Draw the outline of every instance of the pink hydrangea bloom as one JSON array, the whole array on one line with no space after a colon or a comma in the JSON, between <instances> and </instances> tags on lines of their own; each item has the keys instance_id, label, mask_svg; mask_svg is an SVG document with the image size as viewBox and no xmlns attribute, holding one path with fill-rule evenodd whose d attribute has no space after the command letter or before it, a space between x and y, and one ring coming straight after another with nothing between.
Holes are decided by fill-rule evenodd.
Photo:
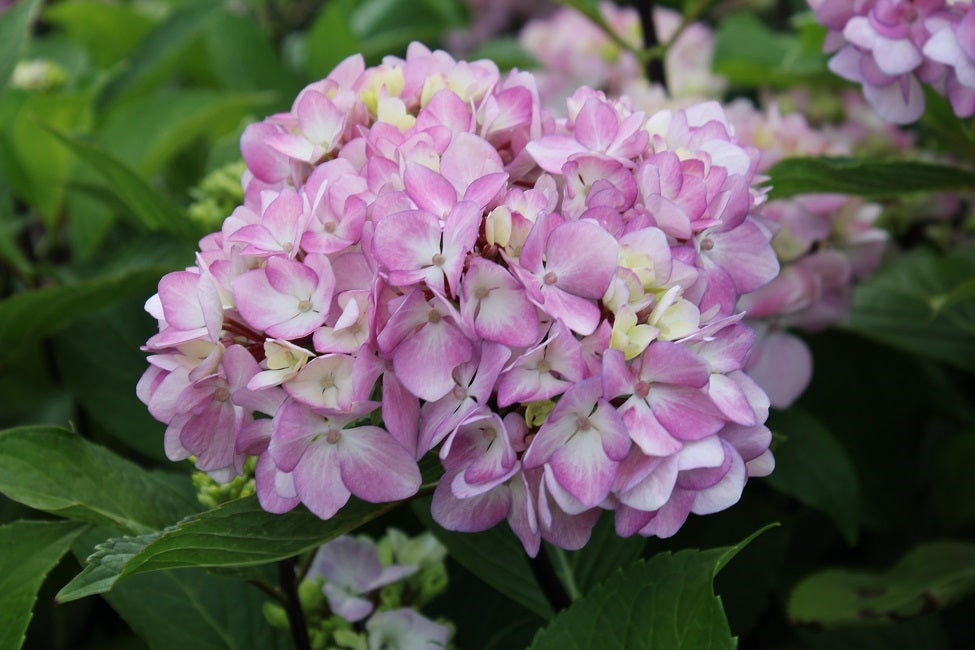
<instances>
[{"instance_id":1,"label":"pink hydrangea bloom","mask_svg":"<svg viewBox=\"0 0 975 650\"><path fill-rule=\"evenodd\" d=\"M413 43L404 58L390 57L371 69L354 56L302 92L290 112L272 116L243 134L245 201L202 245L195 267L165 276L147 307L161 330L146 343L151 362L137 390L152 414L167 425L167 450L173 460L195 456L200 467L222 478L237 472L245 456L258 455L256 482L261 506L278 513L302 503L321 518L332 517L353 496L376 503L410 499L420 488L419 458L436 452L445 472L434 493L433 517L454 530L484 530L506 519L531 555L544 539L568 549L583 546L602 510L614 510L620 534L673 535L690 513L708 514L737 502L747 477L771 472L766 396L743 372L752 342L736 306L741 297L775 278L780 268L766 221L757 215L764 193L754 188L759 152L738 142L725 112L714 102L649 115L591 88L581 88L566 101L566 118L555 118L542 107L534 77L518 71L503 75L488 61L463 62Z\"/></svg>"},{"instance_id":2,"label":"pink hydrangea bloom","mask_svg":"<svg viewBox=\"0 0 975 650\"><path fill-rule=\"evenodd\" d=\"M930 0L807 0L820 22L829 29L824 48L829 52L835 52L829 63L830 70L842 77L861 84L865 96L880 116L887 121L902 124L913 122L920 118L925 106L922 82L948 97L956 114L963 118L975 114L975 50L971 44L975 38L975 9L970 1Z\"/></svg>"}]
</instances>

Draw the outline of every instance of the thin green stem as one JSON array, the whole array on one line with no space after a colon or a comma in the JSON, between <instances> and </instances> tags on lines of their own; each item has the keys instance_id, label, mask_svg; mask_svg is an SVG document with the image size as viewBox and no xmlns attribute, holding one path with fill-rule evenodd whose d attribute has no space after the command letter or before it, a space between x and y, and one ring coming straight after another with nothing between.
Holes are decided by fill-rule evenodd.
<instances>
[{"instance_id":1,"label":"thin green stem","mask_svg":"<svg viewBox=\"0 0 975 650\"><path fill-rule=\"evenodd\" d=\"M571 600L574 601L582 597L582 593L575 579L574 572L567 555L564 549L553 545L546 545L546 552L555 566L556 574L560 577L562 584Z\"/></svg>"}]
</instances>

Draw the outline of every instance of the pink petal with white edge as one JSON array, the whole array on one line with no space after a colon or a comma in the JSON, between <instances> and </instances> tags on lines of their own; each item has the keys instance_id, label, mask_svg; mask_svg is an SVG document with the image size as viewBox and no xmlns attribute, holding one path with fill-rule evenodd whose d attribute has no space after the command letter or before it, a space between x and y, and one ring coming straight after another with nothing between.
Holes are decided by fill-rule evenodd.
<instances>
[{"instance_id":1,"label":"pink petal with white edge","mask_svg":"<svg viewBox=\"0 0 975 650\"><path fill-rule=\"evenodd\" d=\"M276 467L269 453L263 453L258 458L255 473L256 491L260 505L266 511L278 514L290 511L300 502L294 483L293 476L289 473L283 472Z\"/></svg>"},{"instance_id":2,"label":"pink petal with white edge","mask_svg":"<svg viewBox=\"0 0 975 650\"><path fill-rule=\"evenodd\" d=\"M393 355L393 362L396 375L407 389L416 396L427 401L435 401L448 393L454 386L452 372L457 366L470 360L473 354L473 346L458 328L441 318L431 321L398 345Z\"/></svg>"},{"instance_id":3,"label":"pink petal with white edge","mask_svg":"<svg viewBox=\"0 0 975 650\"><path fill-rule=\"evenodd\" d=\"M418 466L412 456L384 430L378 427L366 426L341 431L341 439L338 444L342 480L352 493L364 500L375 503L401 500L414 495L421 484L421 477Z\"/></svg>"},{"instance_id":4,"label":"pink petal with white edge","mask_svg":"<svg viewBox=\"0 0 975 650\"><path fill-rule=\"evenodd\" d=\"M459 469L443 475L435 490L431 507L431 513L435 521L446 529L467 532L480 532L491 528L507 516L511 508L511 497L507 486L499 486L485 493L466 499L460 499L452 494L450 486Z\"/></svg>"},{"instance_id":5,"label":"pink petal with white edge","mask_svg":"<svg viewBox=\"0 0 975 650\"><path fill-rule=\"evenodd\" d=\"M699 515L713 514L734 505L740 499L747 477L745 465L741 458L727 443L723 443L727 454L731 457L731 467L720 482L710 487L696 492L691 511Z\"/></svg>"},{"instance_id":6,"label":"pink petal with white edge","mask_svg":"<svg viewBox=\"0 0 975 650\"><path fill-rule=\"evenodd\" d=\"M920 83L912 74L907 80L906 94L898 81L885 86L876 86L865 84L863 87L864 95L870 104L883 120L897 124L907 124L917 121L923 113L925 104L924 94Z\"/></svg>"},{"instance_id":7,"label":"pink petal with white edge","mask_svg":"<svg viewBox=\"0 0 975 650\"><path fill-rule=\"evenodd\" d=\"M557 226L550 234L546 242L545 248L547 260L545 270L558 276L555 282L560 289L580 297L596 299L601 298L615 275L619 249L616 239L594 222L586 221L570 221Z\"/></svg>"},{"instance_id":8,"label":"pink petal with white edge","mask_svg":"<svg viewBox=\"0 0 975 650\"><path fill-rule=\"evenodd\" d=\"M322 440L310 445L293 472L295 489L302 502L311 511L322 519L330 519L347 503L351 493L344 484L340 466L338 446Z\"/></svg>"},{"instance_id":9,"label":"pink petal with white edge","mask_svg":"<svg viewBox=\"0 0 975 650\"><path fill-rule=\"evenodd\" d=\"M560 135L547 135L527 143L526 149L538 165L547 172L560 175L562 167L571 155L588 151L585 147L574 138Z\"/></svg>"}]
</instances>

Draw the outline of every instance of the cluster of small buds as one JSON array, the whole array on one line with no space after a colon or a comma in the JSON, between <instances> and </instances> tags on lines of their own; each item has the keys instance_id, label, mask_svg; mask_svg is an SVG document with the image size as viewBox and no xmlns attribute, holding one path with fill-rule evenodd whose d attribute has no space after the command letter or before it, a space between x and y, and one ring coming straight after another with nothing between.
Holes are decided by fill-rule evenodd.
<instances>
[{"instance_id":1,"label":"cluster of small buds","mask_svg":"<svg viewBox=\"0 0 975 650\"><path fill-rule=\"evenodd\" d=\"M917 121L924 111L925 101L922 83L927 84L948 98L956 115L966 117L975 114L975 7L970 0L807 0L819 22L829 29L824 49L835 53L829 63L830 69L839 76L861 84L865 97L883 119L901 124Z\"/></svg>"},{"instance_id":2,"label":"cluster of small buds","mask_svg":"<svg viewBox=\"0 0 975 650\"><path fill-rule=\"evenodd\" d=\"M445 549L428 532L412 539L396 529L390 529L378 543L364 537L341 536L320 546L297 589L307 627L310 646L315 650L344 648L350 650L370 650L376 648L412 648L433 650L447 648L452 629L446 625L430 620L418 611L446 589ZM286 629L289 625L286 612L278 603L267 602L264 609L266 618L273 624Z\"/></svg>"},{"instance_id":3,"label":"cluster of small buds","mask_svg":"<svg viewBox=\"0 0 975 650\"><path fill-rule=\"evenodd\" d=\"M775 407L786 408L805 390L812 376L812 356L804 341L784 330L793 327L805 331L818 331L845 320L851 308L854 283L871 274L879 265L887 240L887 232L873 226L881 211L880 206L854 197L821 194L767 202L759 208L760 214L775 224L775 234L772 243L782 266L780 274L771 282L740 299L738 305L758 333L758 340L748 363L748 372L764 389ZM799 156L849 155L848 145L838 144L821 131L813 129L798 112L782 115L774 104L764 113L747 100L738 100L727 107L729 118L741 142L759 147L761 155L758 172L764 171L783 158Z\"/></svg>"},{"instance_id":4,"label":"cluster of small buds","mask_svg":"<svg viewBox=\"0 0 975 650\"><path fill-rule=\"evenodd\" d=\"M610 96L629 95L644 109L684 106L719 97L725 88L725 80L713 74L711 66L715 38L709 28L699 22L686 25L666 53L664 67L668 85L666 90L657 84L649 84L645 79L642 66L636 55L615 42L586 16L569 7L563 7L550 17L533 20L526 24L519 36L520 44L542 64L542 69L536 73L540 95L544 106L553 111L562 112L565 98L581 85L601 90ZM642 30L637 9L599 2L599 11L616 35L635 49L643 48ZM658 39L666 43L681 27L683 19L680 13L664 7L655 7L653 15Z\"/></svg>"},{"instance_id":5,"label":"cluster of small buds","mask_svg":"<svg viewBox=\"0 0 975 650\"><path fill-rule=\"evenodd\" d=\"M194 457L198 468L224 480L236 474L247 456L257 456L256 489L263 508L282 513L301 503L326 520L354 496L370 502L393 502L414 496L422 485L417 459L436 451L445 471L434 492L433 515L446 529L480 531L506 520L533 556L543 538L570 550L583 546L600 511L613 510L620 535L673 535L690 513L709 514L736 503L747 478L772 471L767 396L743 370L755 337L735 308L741 296L771 281L780 269L766 221L753 214L764 194L753 188L759 152L736 143L724 111L716 102L648 115L589 88L580 88L567 102L569 116L556 120L541 107L533 76L517 70L503 76L490 61L464 62L414 43L405 58L389 57L371 69L356 55L299 94L291 111L248 127L242 138L245 199L218 231L204 238L194 267L166 275L146 306L160 328L145 346L152 355L137 392L155 417L166 424L165 447L171 460Z\"/></svg>"}]
</instances>

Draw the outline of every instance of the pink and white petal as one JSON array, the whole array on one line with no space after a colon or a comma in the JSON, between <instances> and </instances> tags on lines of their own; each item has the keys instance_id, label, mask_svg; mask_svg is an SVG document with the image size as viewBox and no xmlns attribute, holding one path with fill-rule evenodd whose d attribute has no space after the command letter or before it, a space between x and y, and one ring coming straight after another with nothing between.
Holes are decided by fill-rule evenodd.
<instances>
[{"instance_id":1,"label":"pink and white petal","mask_svg":"<svg viewBox=\"0 0 975 650\"><path fill-rule=\"evenodd\" d=\"M631 438L645 454L652 456L668 456L677 452L682 448L683 443L672 435L658 420L645 400L634 397L626 402L621 408L621 412Z\"/></svg>"},{"instance_id":2,"label":"pink and white petal","mask_svg":"<svg viewBox=\"0 0 975 650\"><path fill-rule=\"evenodd\" d=\"M322 439L309 446L292 473L297 494L308 509L322 519L330 519L347 503L351 493L344 484L339 461L339 451L337 445L331 444Z\"/></svg>"},{"instance_id":3,"label":"pink and white petal","mask_svg":"<svg viewBox=\"0 0 975 650\"><path fill-rule=\"evenodd\" d=\"M269 453L263 453L258 458L255 473L256 491L260 505L266 511L278 514L290 511L300 502L294 483L293 477L290 473L279 470L273 461Z\"/></svg>"},{"instance_id":4,"label":"pink and white petal","mask_svg":"<svg viewBox=\"0 0 975 650\"><path fill-rule=\"evenodd\" d=\"M724 425L725 420L706 393L695 388L666 385L653 385L647 399L655 416L671 435L681 440L697 440L717 432Z\"/></svg>"},{"instance_id":5,"label":"pink and white petal","mask_svg":"<svg viewBox=\"0 0 975 650\"><path fill-rule=\"evenodd\" d=\"M757 423L754 412L744 392L739 384L727 376L720 374L712 374L708 387L708 394L720 411L729 419L741 425L753 425Z\"/></svg>"},{"instance_id":6,"label":"pink and white petal","mask_svg":"<svg viewBox=\"0 0 975 650\"><path fill-rule=\"evenodd\" d=\"M589 221L570 221L560 225L551 232L546 242L545 248L547 257L546 272L555 272L557 286L563 290L581 297L597 299L601 298L612 280L616 272L619 249L616 239L596 223Z\"/></svg>"},{"instance_id":7,"label":"pink and white petal","mask_svg":"<svg viewBox=\"0 0 975 650\"><path fill-rule=\"evenodd\" d=\"M431 513L435 521L446 529L467 532L480 532L491 528L502 520L509 514L511 507L511 497L507 486L499 486L485 493L466 499L460 499L453 495L450 488L457 471L446 473L439 482L435 490L431 506Z\"/></svg>"},{"instance_id":8,"label":"pink and white petal","mask_svg":"<svg viewBox=\"0 0 975 650\"><path fill-rule=\"evenodd\" d=\"M454 386L452 372L457 366L470 360L473 355L473 346L458 328L441 319L435 323L431 322L403 341L396 347L393 357L393 366L397 376L406 388L417 397L430 401L436 401L448 393Z\"/></svg>"},{"instance_id":9,"label":"pink and white petal","mask_svg":"<svg viewBox=\"0 0 975 650\"><path fill-rule=\"evenodd\" d=\"M578 432L571 440L554 451L548 461L558 482L573 496L586 507L594 507L600 504L608 495L616 478L618 463L608 458L603 450L601 437L594 430Z\"/></svg>"},{"instance_id":10,"label":"pink and white petal","mask_svg":"<svg viewBox=\"0 0 975 650\"><path fill-rule=\"evenodd\" d=\"M687 490L675 489L667 503L656 511L655 515L645 527L639 531L642 536L656 536L662 538L672 537L680 528L686 520L691 508L694 503L695 493Z\"/></svg>"},{"instance_id":11,"label":"pink and white petal","mask_svg":"<svg viewBox=\"0 0 975 650\"><path fill-rule=\"evenodd\" d=\"M557 135L547 135L529 142L526 149L538 165L544 170L552 174L560 174L562 167L571 155L588 151L585 146L572 137Z\"/></svg>"},{"instance_id":12,"label":"pink and white petal","mask_svg":"<svg viewBox=\"0 0 975 650\"><path fill-rule=\"evenodd\" d=\"M678 472L677 457L672 456L665 459L641 481L626 491L618 494L621 503L641 511L652 512L662 507L670 498L675 486Z\"/></svg>"},{"instance_id":13,"label":"pink and white petal","mask_svg":"<svg viewBox=\"0 0 975 650\"><path fill-rule=\"evenodd\" d=\"M691 511L699 515L713 514L734 505L740 499L747 477L745 465L741 458L726 442L726 452L731 458L731 467L719 482L708 488L696 492Z\"/></svg>"},{"instance_id":14,"label":"pink and white petal","mask_svg":"<svg viewBox=\"0 0 975 650\"><path fill-rule=\"evenodd\" d=\"M811 352L805 343L797 337L782 331L776 331L768 334L757 342L748 361L747 372L766 393L772 406L781 409L787 408L803 393L811 380L813 364Z\"/></svg>"},{"instance_id":15,"label":"pink and white petal","mask_svg":"<svg viewBox=\"0 0 975 650\"><path fill-rule=\"evenodd\" d=\"M352 493L363 500L375 503L389 502L404 499L414 495L421 484L421 476L414 457L407 451L384 430L378 427L366 426L342 431L342 437L338 444L342 480Z\"/></svg>"},{"instance_id":16,"label":"pink and white petal","mask_svg":"<svg viewBox=\"0 0 975 650\"><path fill-rule=\"evenodd\" d=\"M428 167L413 161L407 163L404 175L404 184L406 193L420 209L428 212L439 218L445 217L458 201L457 192L446 178Z\"/></svg>"}]
</instances>

